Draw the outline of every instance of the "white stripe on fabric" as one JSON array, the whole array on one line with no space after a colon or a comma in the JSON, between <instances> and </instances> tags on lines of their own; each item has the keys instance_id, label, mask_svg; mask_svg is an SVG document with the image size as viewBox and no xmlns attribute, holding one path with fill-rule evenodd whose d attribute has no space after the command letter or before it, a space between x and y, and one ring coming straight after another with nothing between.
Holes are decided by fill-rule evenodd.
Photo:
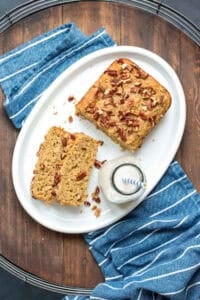
<instances>
[{"instance_id":1,"label":"white stripe on fabric","mask_svg":"<svg viewBox=\"0 0 200 300\"><path fill-rule=\"evenodd\" d=\"M189 216L188 215L182 219L178 224L173 227L174 229L180 227L185 221L186 220L187 220Z\"/></svg>"},{"instance_id":2,"label":"white stripe on fabric","mask_svg":"<svg viewBox=\"0 0 200 300\"><path fill-rule=\"evenodd\" d=\"M122 278L124 276L120 275L115 275L117 276L110 277L106 277L105 279L106 281L109 280L107 281L112 280L119 278Z\"/></svg>"},{"instance_id":3,"label":"white stripe on fabric","mask_svg":"<svg viewBox=\"0 0 200 300\"><path fill-rule=\"evenodd\" d=\"M7 56L0 59L0 64L5 61L11 58L12 57L17 55L27 50L28 49L33 47L37 45L54 37L66 31L66 28L65 28L63 29L62 29L47 36L39 40L34 42L33 44L33 42L23 48L18 50L19 51L14 51L16 52L9 54L11 55L7 55Z\"/></svg>"},{"instance_id":4,"label":"white stripe on fabric","mask_svg":"<svg viewBox=\"0 0 200 300\"><path fill-rule=\"evenodd\" d=\"M142 299L141 298L143 289L140 289L137 299L138 300Z\"/></svg>"},{"instance_id":5,"label":"white stripe on fabric","mask_svg":"<svg viewBox=\"0 0 200 300\"><path fill-rule=\"evenodd\" d=\"M194 246L190 246L185 249L184 250L182 254L178 257L176 257L178 258L174 260L176 260L182 258L190 249L199 248L200 248L200 245L192 245Z\"/></svg>"},{"instance_id":6,"label":"white stripe on fabric","mask_svg":"<svg viewBox=\"0 0 200 300\"><path fill-rule=\"evenodd\" d=\"M171 166L177 165L178 163L179 162L175 161L171 163Z\"/></svg>"},{"instance_id":7,"label":"white stripe on fabric","mask_svg":"<svg viewBox=\"0 0 200 300\"><path fill-rule=\"evenodd\" d=\"M98 264L100 266L102 266L107 260L108 262L108 258L105 259Z\"/></svg>"},{"instance_id":8,"label":"white stripe on fabric","mask_svg":"<svg viewBox=\"0 0 200 300\"><path fill-rule=\"evenodd\" d=\"M164 296L165 296L178 294L184 291L185 289L185 287L176 291L164 293L159 293Z\"/></svg>"},{"instance_id":9,"label":"white stripe on fabric","mask_svg":"<svg viewBox=\"0 0 200 300\"><path fill-rule=\"evenodd\" d=\"M30 101L24 106L16 113L8 118L13 119L20 114L30 105L36 101L40 98L42 94L39 95Z\"/></svg>"},{"instance_id":10,"label":"white stripe on fabric","mask_svg":"<svg viewBox=\"0 0 200 300\"><path fill-rule=\"evenodd\" d=\"M152 218L170 209L174 207L182 202L187 199L195 193L196 193L196 190L193 191L187 195L183 197L173 204L165 208L160 211L157 212L150 216L150 218Z\"/></svg>"},{"instance_id":11,"label":"white stripe on fabric","mask_svg":"<svg viewBox=\"0 0 200 300\"><path fill-rule=\"evenodd\" d=\"M143 275L148 272L152 270L155 267L151 268L147 268L150 266L160 257L160 255L167 251L167 249L166 249L162 251L154 258L154 260L142 269L138 271L127 277L125 278L127 279L131 278L135 276L139 276ZM171 264L172 263L180 259L191 249L196 248L200 248L200 245L195 245L193 246L189 246L188 248L184 249L183 253L180 255L175 259L170 261ZM170 264L168 263L170 262L167 262L159 265L160 267L166 265ZM147 269L146 272L141 272L146 269Z\"/></svg>"},{"instance_id":12,"label":"white stripe on fabric","mask_svg":"<svg viewBox=\"0 0 200 300\"><path fill-rule=\"evenodd\" d=\"M161 274L161 275L148 278L141 280L135 280L131 282L130 282L123 286L123 290L124 289L131 285L135 283L139 283L146 282L148 281L161 279L166 277L174 275L188 271L200 266L200 263L196 264L186 268L177 270L169 273ZM109 285L110 284L104 283L102 285L107 287L113 290L122 290L121 286L120 288L118 288L114 287Z\"/></svg>"},{"instance_id":13,"label":"white stripe on fabric","mask_svg":"<svg viewBox=\"0 0 200 300\"><path fill-rule=\"evenodd\" d=\"M186 175L183 175L183 176L171 182L170 183L159 190L153 193L146 197L146 199L149 199L162 192L170 187L176 183L182 181L185 177L186 179Z\"/></svg>"},{"instance_id":14,"label":"white stripe on fabric","mask_svg":"<svg viewBox=\"0 0 200 300\"><path fill-rule=\"evenodd\" d=\"M105 298L96 297L94 296L90 296L90 299L99 300L109 300Z\"/></svg>"},{"instance_id":15,"label":"white stripe on fabric","mask_svg":"<svg viewBox=\"0 0 200 300\"><path fill-rule=\"evenodd\" d=\"M123 223L128 222L125 220L123 221L121 221L113 225L107 229L104 233L105 234L103 234L100 236L99 236L90 242L90 245L94 244L96 241L100 239L106 235L113 229L119 225L121 225Z\"/></svg>"},{"instance_id":16,"label":"white stripe on fabric","mask_svg":"<svg viewBox=\"0 0 200 300\"><path fill-rule=\"evenodd\" d=\"M109 248L104 255L107 255L110 250L115 251L119 249L121 248L116 248L112 249L112 247L117 243L128 237L139 230L140 230L146 227L151 224L158 222L165 223L170 223L174 221L177 221L178 219L165 220L161 219L160 220L158 219L159 220L154 220L147 223L136 229L132 231L128 234L124 236L120 239L119 239L112 244ZM126 247L123 247L123 249L128 248L132 245L130 245Z\"/></svg>"},{"instance_id":17,"label":"white stripe on fabric","mask_svg":"<svg viewBox=\"0 0 200 300\"><path fill-rule=\"evenodd\" d=\"M169 240L166 242L156 247L146 251L130 259L118 267L118 269L120 269L125 265L147 254L148 253L149 253L158 249L176 240L181 237L184 233L181 233L181 234L170 240Z\"/></svg>"},{"instance_id":18,"label":"white stripe on fabric","mask_svg":"<svg viewBox=\"0 0 200 300\"><path fill-rule=\"evenodd\" d=\"M92 235L96 232L94 231L90 231L92 232L87 233L87 235Z\"/></svg>"},{"instance_id":19,"label":"white stripe on fabric","mask_svg":"<svg viewBox=\"0 0 200 300\"><path fill-rule=\"evenodd\" d=\"M194 238L200 238L200 234L199 234Z\"/></svg>"},{"instance_id":20,"label":"white stripe on fabric","mask_svg":"<svg viewBox=\"0 0 200 300\"><path fill-rule=\"evenodd\" d=\"M195 268L200 266L200 262L196 264L183 269L181 269L167 273L152 277L141 280L139 280L133 281L129 283L124 286L125 288L130 285L134 283L145 282L153 280L157 280L170 276L174 275L195 269Z\"/></svg>"},{"instance_id":21,"label":"white stripe on fabric","mask_svg":"<svg viewBox=\"0 0 200 300\"><path fill-rule=\"evenodd\" d=\"M136 276L140 276L146 273L147 272L142 272L145 271L147 269L148 269L147 271L151 270L149 268L149 267L154 264L163 253L167 251L167 249L166 249L164 250L163 250L159 253L158 253L154 259L147 265L138 271L137 271L129 276L126 277L126 279L132 278L132 277Z\"/></svg>"},{"instance_id":22,"label":"white stripe on fabric","mask_svg":"<svg viewBox=\"0 0 200 300\"><path fill-rule=\"evenodd\" d=\"M47 67L45 68L34 77L25 85L23 87L19 92L20 93L16 93L16 96L18 96L22 94L38 77L40 77L41 74L45 72L49 69L50 69L55 65L64 59L68 56L77 51L80 50L88 44L89 44L93 41L97 39L104 34L105 34L105 30L99 34L94 37L86 42L80 46L72 50L71 51L60 58L58 59Z\"/></svg>"},{"instance_id":23,"label":"white stripe on fabric","mask_svg":"<svg viewBox=\"0 0 200 300\"><path fill-rule=\"evenodd\" d=\"M159 229L155 229L154 231L148 234L142 239L138 242L132 245L137 245L142 243L147 239L151 237L152 235L158 231L159 231Z\"/></svg>"},{"instance_id":24,"label":"white stripe on fabric","mask_svg":"<svg viewBox=\"0 0 200 300\"><path fill-rule=\"evenodd\" d=\"M186 290L186 297L187 295L189 290L194 287L198 285L200 285L200 281L199 281L197 282L196 282L188 286Z\"/></svg>"},{"instance_id":25,"label":"white stripe on fabric","mask_svg":"<svg viewBox=\"0 0 200 300\"><path fill-rule=\"evenodd\" d=\"M135 245L141 244L143 242L151 236L156 232L160 230L158 229L155 230L149 234L147 235L142 239L138 242L137 242L125 247L121 247L113 248L112 251L115 251L122 250L131 246L131 247Z\"/></svg>"},{"instance_id":26,"label":"white stripe on fabric","mask_svg":"<svg viewBox=\"0 0 200 300\"><path fill-rule=\"evenodd\" d=\"M15 72L2 78L0 78L0 82L6 81L7 80L25 71L26 70L27 70L38 64L38 62L34 63L18 70Z\"/></svg>"}]
</instances>

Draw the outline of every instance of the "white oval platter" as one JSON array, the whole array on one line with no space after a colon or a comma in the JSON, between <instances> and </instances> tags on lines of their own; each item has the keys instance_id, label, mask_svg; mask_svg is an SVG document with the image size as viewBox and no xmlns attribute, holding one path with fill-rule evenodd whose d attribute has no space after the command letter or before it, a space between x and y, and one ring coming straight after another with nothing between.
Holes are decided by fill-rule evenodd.
<instances>
[{"instance_id":1,"label":"white oval platter","mask_svg":"<svg viewBox=\"0 0 200 300\"><path fill-rule=\"evenodd\" d=\"M141 48L129 46L117 46L99 50L86 56L74 64L59 76L43 94L41 98L31 112L19 134L13 154L12 169L13 182L18 199L25 210L33 219L49 229L65 233L80 233L87 232L102 228L115 222L126 215L140 203L155 186L163 175L176 153L182 138L185 126L186 112L185 96L180 81L175 72L169 64L156 54ZM104 145L100 147L97 156L97 160L110 160L121 156L130 155L130 152L122 150L119 146L111 141L107 136L86 120L84 120L75 115L74 104L78 102L88 89L115 58L126 57L132 59L167 88L171 94L172 98L172 105L167 113L159 124L145 140L142 146L134 155L140 162L145 172L147 180L147 188L144 194L138 200L119 205L107 201L101 193L101 204L100 202L101 214L97 218L90 207L64 207L57 204L47 205L41 201L33 199L30 192L30 185L36 160L36 154L45 134L51 126L61 126L67 130L73 132L83 132L99 140L104 140ZM94 168L92 174L89 184L88 195L91 195L98 183L98 170ZM69 102L68 97L72 95L75 97L76 101ZM72 123L67 122L70 115L75 119Z\"/></svg>"}]
</instances>

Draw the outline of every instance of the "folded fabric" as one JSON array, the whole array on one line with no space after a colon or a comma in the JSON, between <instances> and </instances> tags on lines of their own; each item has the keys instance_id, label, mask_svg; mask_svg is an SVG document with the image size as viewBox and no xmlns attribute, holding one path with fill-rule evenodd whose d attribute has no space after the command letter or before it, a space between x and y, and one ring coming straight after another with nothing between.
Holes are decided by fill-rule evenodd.
<instances>
[{"instance_id":1,"label":"folded fabric","mask_svg":"<svg viewBox=\"0 0 200 300\"><path fill-rule=\"evenodd\" d=\"M99 49L107 47L113 46L114 42L111 37L107 34L104 28L100 28L97 32L90 36L87 36L80 31L74 23L68 23L37 37L15 49L14 49L0 57L0 84L3 90L6 99L4 103L4 107L10 119L13 123L15 127L19 128L22 126L25 119L35 104L40 98L42 94L51 83L65 70L72 64L84 56Z\"/></svg>"},{"instance_id":2,"label":"folded fabric","mask_svg":"<svg viewBox=\"0 0 200 300\"><path fill-rule=\"evenodd\" d=\"M105 282L98 285L94 290L90 297L78 296L74 297L66 295L65 300L69 299L84 300L82 299L109 300L131 300L162 300L166 299L177 300L200 300L200 197L194 188L191 182L177 162L173 162L157 186L145 200L134 210L127 216L113 225L98 231L89 233L85 235L85 239L100 268L105 278Z\"/></svg>"}]
</instances>

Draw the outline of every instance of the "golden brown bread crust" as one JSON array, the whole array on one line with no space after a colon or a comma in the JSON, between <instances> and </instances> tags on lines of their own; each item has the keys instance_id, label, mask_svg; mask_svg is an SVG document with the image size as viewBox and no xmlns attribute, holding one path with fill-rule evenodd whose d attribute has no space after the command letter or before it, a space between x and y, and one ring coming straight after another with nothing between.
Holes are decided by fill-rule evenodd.
<instances>
[{"instance_id":1,"label":"golden brown bread crust","mask_svg":"<svg viewBox=\"0 0 200 300\"><path fill-rule=\"evenodd\" d=\"M126 58L120 58L113 62L90 88L76 106L76 113L84 117L92 122L100 129L106 133L114 142L118 143L124 148L133 151L140 147L145 137L155 126L159 122L171 105L171 97L166 88L131 60Z\"/></svg>"},{"instance_id":2,"label":"golden brown bread crust","mask_svg":"<svg viewBox=\"0 0 200 300\"><path fill-rule=\"evenodd\" d=\"M72 134L59 127L51 127L45 137L44 141L41 145L37 154L38 156L34 171L34 176L31 183L31 193L34 198L42 200L48 203L55 201L63 205L68 205L77 206L82 205L87 198L87 188L92 167L93 167L99 142L88 136L82 133L78 133Z\"/></svg>"}]
</instances>

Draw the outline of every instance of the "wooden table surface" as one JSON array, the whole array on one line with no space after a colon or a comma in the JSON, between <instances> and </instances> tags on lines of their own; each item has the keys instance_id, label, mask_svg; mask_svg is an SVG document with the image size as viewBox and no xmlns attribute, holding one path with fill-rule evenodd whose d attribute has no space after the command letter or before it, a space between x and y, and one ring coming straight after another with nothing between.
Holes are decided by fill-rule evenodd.
<instances>
[{"instance_id":1,"label":"wooden table surface","mask_svg":"<svg viewBox=\"0 0 200 300\"><path fill-rule=\"evenodd\" d=\"M187 104L187 116L185 132L179 149L176 156L197 189L200 192L200 183L199 179L200 167L200 51L198 46L183 33L167 22L156 16L128 5L111 2L87 2L82 2L59 5L42 11L27 17L11 27L5 32L0 34L0 55L40 34L67 22L75 22L84 33L90 34L97 30L100 26L104 26L108 32L119 45L132 45L146 48L158 54L171 64L180 78L185 92ZM39 225L28 216L19 203L13 187L11 175L11 164L13 150L18 133L6 116L3 107L4 93L0 93L1 104L0 111L0 218L0 252L11 261L25 270L51 282L64 285L84 287L93 287L103 280L103 276L89 251L81 235L70 235L53 232Z\"/></svg>"}]
</instances>

